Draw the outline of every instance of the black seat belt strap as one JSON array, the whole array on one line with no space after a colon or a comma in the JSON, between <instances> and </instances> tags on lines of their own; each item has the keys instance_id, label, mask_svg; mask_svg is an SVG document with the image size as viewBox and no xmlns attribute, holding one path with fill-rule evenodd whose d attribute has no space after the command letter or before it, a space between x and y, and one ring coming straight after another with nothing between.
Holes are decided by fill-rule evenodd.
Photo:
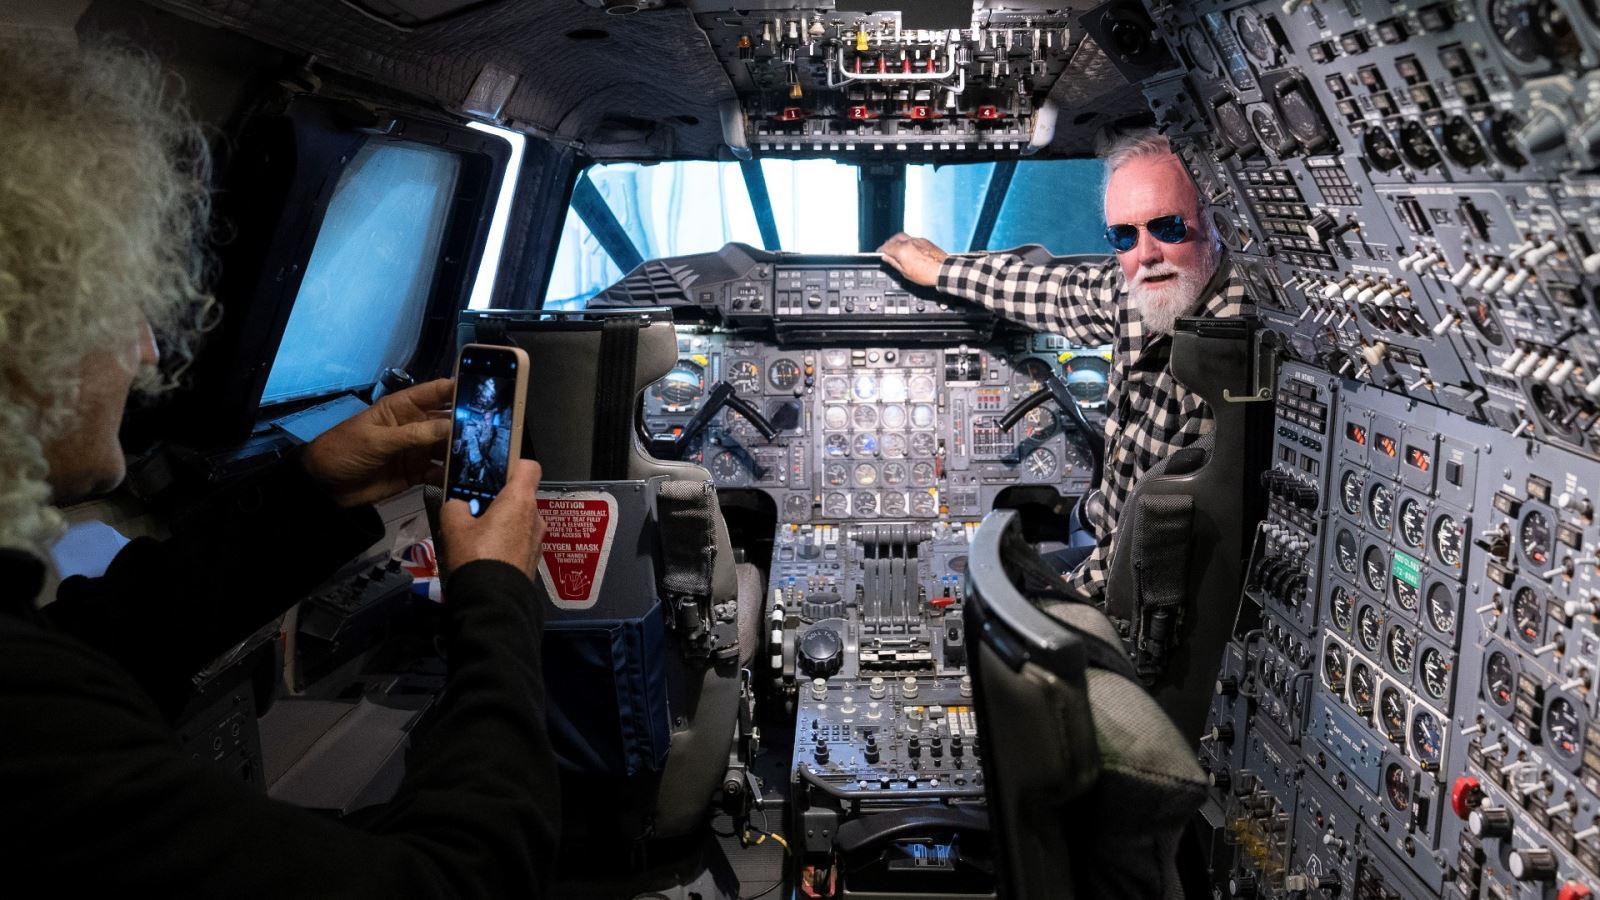
<instances>
[{"instance_id":1,"label":"black seat belt strap","mask_svg":"<svg viewBox=\"0 0 1600 900\"><path fill-rule=\"evenodd\" d=\"M631 448L632 420L635 413L632 396L638 356L639 320L630 317L606 319L602 327L593 426L590 476L593 480L612 481L627 478L627 454Z\"/></svg>"}]
</instances>

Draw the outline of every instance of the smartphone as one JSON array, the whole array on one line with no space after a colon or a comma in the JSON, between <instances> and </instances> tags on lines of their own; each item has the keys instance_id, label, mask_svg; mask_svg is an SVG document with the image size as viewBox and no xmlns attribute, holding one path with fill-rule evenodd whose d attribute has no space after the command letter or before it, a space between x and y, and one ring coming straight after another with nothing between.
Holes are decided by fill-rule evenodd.
<instances>
[{"instance_id":1,"label":"smartphone","mask_svg":"<svg viewBox=\"0 0 1600 900\"><path fill-rule=\"evenodd\" d=\"M528 382L528 356L522 348L471 343L463 347L457 360L451 434L446 467L446 499L465 499L473 516L479 516L506 484L511 465L521 457L524 426L523 414Z\"/></svg>"}]
</instances>

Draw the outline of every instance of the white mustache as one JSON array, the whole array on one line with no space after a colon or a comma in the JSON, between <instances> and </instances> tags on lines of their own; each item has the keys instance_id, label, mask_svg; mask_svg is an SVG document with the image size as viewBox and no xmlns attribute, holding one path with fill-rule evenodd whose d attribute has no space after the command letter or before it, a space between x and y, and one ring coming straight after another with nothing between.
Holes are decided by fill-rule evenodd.
<instances>
[{"instance_id":1,"label":"white mustache","mask_svg":"<svg viewBox=\"0 0 1600 900\"><path fill-rule=\"evenodd\" d=\"M1167 276L1181 276L1182 272L1175 265L1164 263L1146 269L1142 269L1138 272L1136 284L1143 285L1152 278Z\"/></svg>"}]
</instances>

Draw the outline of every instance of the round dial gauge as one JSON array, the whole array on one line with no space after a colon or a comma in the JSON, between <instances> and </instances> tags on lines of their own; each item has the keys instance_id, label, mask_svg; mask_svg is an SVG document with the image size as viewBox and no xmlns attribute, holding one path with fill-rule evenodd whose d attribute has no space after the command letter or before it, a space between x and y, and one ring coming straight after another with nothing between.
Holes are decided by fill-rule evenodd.
<instances>
[{"instance_id":1,"label":"round dial gauge","mask_svg":"<svg viewBox=\"0 0 1600 900\"><path fill-rule=\"evenodd\" d=\"M1367 508L1369 519L1374 527L1381 531L1387 532L1391 523L1395 497L1393 488L1385 482L1379 482L1373 485L1369 494Z\"/></svg>"},{"instance_id":2,"label":"round dial gauge","mask_svg":"<svg viewBox=\"0 0 1600 900\"><path fill-rule=\"evenodd\" d=\"M1464 529L1451 515L1442 515L1435 523L1433 531L1433 548L1438 559L1446 565L1457 569L1461 568L1463 556Z\"/></svg>"},{"instance_id":3,"label":"round dial gauge","mask_svg":"<svg viewBox=\"0 0 1600 900\"><path fill-rule=\"evenodd\" d=\"M663 410L671 412L682 412L690 408L702 398L705 388L705 368L692 360L680 359L674 368L652 386L651 394L662 403Z\"/></svg>"},{"instance_id":4,"label":"round dial gauge","mask_svg":"<svg viewBox=\"0 0 1600 900\"><path fill-rule=\"evenodd\" d=\"M882 511L884 515L896 517L905 516L907 512L907 502L905 494L897 491L892 491L884 494L882 498Z\"/></svg>"},{"instance_id":5,"label":"round dial gauge","mask_svg":"<svg viewBox=\"0 0 1600 900\"><path fill-rule=\"evenodd\" d=\"M852 412L852 422L857 430L870 430L876 428L878 421L878 413L876 407L869 405L857 405Z\"/></svg>"},{"instance_id":6,"label":"round dial gauge","mask_svg":"<svg viewBox=\"0 0 1600 900\"><path fill-rule=\"evenodd\" d=\"M879 442L877 436L872 433L862 433L856 435L852 443L852 450L855 455L861 457L873 457L879 454Z\"/></svg>"},{"instance_id":7,"label":"round dial gauge","mask_svg":"<svg viewBox=\"0 0 1600 900\"><path fill-rule=\"evenodd\" d=\"M743 481L747 470L740 458L730 451L724 451L717 454L711 461L709 468L715 480L721 484L739 483Z\"/></svg>"},{"instance_id":8,"label":"round dial gauge","mask_svg":"<svg viewBox=\"0 0 1600 900\"><path fill-rule=\"evenodd\" d=\"M885 464L882 473L882 479L885 485L898 486L904 484L907 479L907 470L904 464L896 462Z\"/></svg>"},{"instance_id":9,"label":"round dial gauge","mask_svg":"<svg viewBox=\"0 0 1600 900\"><path fill-rule=\"evenodd\" d=\"M1349 684L1349 699L1356 712L1364 716L1369 716L1373 708L1377 680L1369 665L1358 661L1351 666Z\"/></svg>"},{"instance_id":10,"label":"round dial gauge","mask_svg":"<svg viewBox=\"0 0 1600 900\"><path fill-rule=\"evenodd\" d=\"M862 487L869 487L877 483L878 475L876 467L870 463L858 463L854 469L853 478L855 484Z\"/></svg>"},{"instance_id":11,"label":"round dial gauge","mask_svg":"<svg viewBox=\"0 0 1600 900\"><path fill-rule=\"evenodd\" d=\"M1414 612L1418 607L1420 596L1418 588L1399 578L1395 578L1391 584L1391 593L1396 603L1403 609L1409 612Z\"/></svg>"},{"instance_id":12,"label":"round dial gauge","mask_svg":"<svg viewBox=\"0 0 1600 900\"><path fill-rule=\"evenodd\" d=\"M771 364L768 370L769 383L775 388L784 391L792 390L801 380L803 372L799 363L792 359L784 357L776 360Z\"/></svg>"},{"instance_id":13,"label":"round dial gauge","mask_svg":"<svg viewBox=\"0 0 1600 900\"><path fill-rule=\"evenodd\" d=\"M1443 729L1437 717L1430 711L1419 709L1412 720L1410 732L1410 742L1413 755L1426 771L1436 771L1441 761L1443 742Z\"/></svg>"},{"instance_id":14,"label":"round dial gauge","mask_svg":"<svg viewBox=\"0 0 1600 900\"><path fill-rule=\"evenodd\" d=\"M1518 589L1514 596L1512 604L1512 613L1513 631L1522 640L1535 646L1541 641L1544 613L1543 602L1532 588L1524 586Z\"/></svg>"},{"instance_id":15,"label":"round dial gauge","mask_svg":"<svg viewBox=\"0 0 1600 900\"><path fill-rule=\"evenodd\" d=\"M1544 724L1546 743L1561 756L1570 762L1579 759L1582 753L1582 720L1580 711L1571 700L1564 696L1557 696L1549 702L1544 715Z\"/></svg>"},{"instance_id":16,"label":"round dial gauge","mask_svg":"<svg viewBox=\"0 0 1600 900\"><path fill-rule=\"evenodd\" d=\"M919 457L930 457L934 455L936 450L936 440L933 434L926 432L919 432L912 435L910 446L913 455Z\"/></svg>"},{"instance_id":17,"label":"round dial gauge","mask_svg":"<svg viewBox=\"0 0 1600 900\"><path fill-rule=\"evenodd\" d=\"M937 510L935 497L926 491L912 491L910 499L911 514L918 516L933 516Z\"/></svg>"},{"instance_id":18,"label":"round dial gauge","mask_svg":"<svg viewBox=\"0 0 1600 900\"><path fill-rule=\"evenodd\" d=\"M908 396L908 386L905 376L898 374L888 374L882 377L880 385L880 398L887 403L904 403Z\"/></svg>"},{"instance_id":19,"label":"round dial gauge","mask_svg":"<svg viewBox=\"0 0 1600 900\"><path fill-rule=\"evenodd\" d=\"M878 513L878 498L875 493L868 491L858 491L853 496L853 506L855 515L863 517L875 517Z\"/></svg>"},{"instance_id":20,"label":"round dial gauge","mask_svg":"<svg viewBox=\"0 0 1600 900\"><path fill-rule=\"evenodd\" d=\"M1400 537L1407 546L1418 550L1423 547L1426 529L1426 509L1420 501L1409 497L1401 501L1399 508Z\"/></svg>"},{"instance_id":21,"label":"round dial gauge","mask_svg":"<svg viewBox=\"0 0 1600 900\"><path fill-rule=\"evenodd\" d=\"M828 463L824 470L824 476L828 485L836 487L844 485L849 479L849 471L846 465L841 463Z\"/></svg>"},{"instance_id":22,"label":"round dial gauge","mask_svg":"<svg viewBox=\"0 0 1600 900\"><path fill-rule=\"evenodd\" d=\"M1379 721L1384 731L1392 740L1400 738L1405 732L1405 722L1408 702L1398 688L1390 686L1382 689L1379 705Z\"/></svg>"},{"instance_id":23,"label":"round dial gauge","mask_svg":"<svg viewBox=\"0 0 1600 900\"><path fill-rule=\"evenodd\" d=\"M1337 696L1343 695L1348 664L1348 653L1344 646L1336 642L1330 641L1324 649L1323 662L1323 674L1324 684Z\"/></svg>"},{"instance_id":24,"label":"round dial gauge","mask_svg":"<svg viewBox=\"0 0 1600 900\"><path fill-rule=\"evenodd\" d=\"M1271 64L1277 59L1276 44L1269 35L1260 17L1255 11L1247 9L1241 12L1235 20L1235 28L1242 45L1250 54L1262 63Z\"/></svg>"},{"instance_id":25,"label":"round dial gauge","mask_svg":"<svg viewBox=\"0 0 1600 900\"><path fill-rule=\"evenodd\" d=\"M1045 448L1041 447L1032 452L1024 462L1024 467L1031 477L1043 480L1053 477L1056 471L1058 461L1054 453Z\"/></svg>"},{"instance_id":26,"label":"round dial gauge","mask_svg":"<svg viewBox=\"0 0 1600 900\"><path fill-rule=\"evenodd\" d=\"M1396 673L1402 675L1410 675L1414 664L1415 640L1402 625L1395 625L1389 631L1387 643L1387 656Z\"/></svg>"},{"instance_id":27,"label":"round dial gauge","mask_svg":"<svg viewBox=\"0 0 1600 900\"><path fill-rule=\"evenodd\" d=\"M1515 677L1510 657L1504 652L1497 649L1490 652L1484 662L1484 695L1487 700L1503 710L1508 710L1512 705Z\"/></svg>"},{"instance_id":28,"label":"round dial gauge","mask_svg":"<svg viewBox=\"0 0 1600 900\"><path fill-rule=\"evenodd\" d=\"M829 401L842 401L848 398L850 391L850 383L848 378L844 376L831 376L823 380L823 391L825 399Z\"/></svg>"},{"instance_id":29,"label":"round dial gauge","mask_svg":"<svg viewBox=\"0 0 1600 900\"><path fill-rule=\"evenodd\" d=\"M1377 608L1371 605L1363 605L1358 613L1357 622L1357 637L1363 648L1372 653L1377 653L1382 637L1382 631L1383 619Z\"/></svg>"},{"instance_id":30,"label":"round dial gauge","mask_svg":"<svg viewBox=\"0 0 1600 900\"><path fill-rule=\"evenodd\" d=\"M1101 357L1089 355L1073 356L1063 366L1069 391L1082 406L1093 408L1104 405L1107 399L1110 363Z\"/></svg>"},{"instance_id":31,"label":"round dial gauge","mask_svg":"<svg viewBox=\"0 0 1600 900\"><path fill-rule=\"evenodd\" d=\"M824 427L828 430L842 430L848 427L850 420L850 415L846 407L835 405L825 406L824 415Z\"/></svg>"},{"instance_id":32,"label":"round dial gauge","mask_svg":"<svg viewBox=\"0 0 1600 900\"><path fill-rule=\"evenodd\" d=\"M1427 615L1429 623L1436 631L1446 635L1452 634L1456 624L1456 599L1452 590L1443 583L1435 583L1429 589L1427 595Z\"/></svg>"},{"instance_id":33,"label":"round dial gauge","mask_svg":"<svg viewBox=\"0 0 1600 900\"><path fill-rule=\"evenodd\" d=\"M1486 14L1493 32L1509 55L1524 63L1565 60L1580 53L1576 34L1564 10L1553 0L1489 0Z\"/></svg>"},{"instance_id":34,"label":"round dial gauge","mask_svg":"<svg viewBox=\"0 0 1600 900\"><path fill-rule=\"evenodd\" d=\"M910 420L913 427L917 429L924 429L931 428L934 424L935 418L933 406L926 404L919 404L912 407L910 415Z\"/></svg>"},{"instance_id":35,"label":"round dial gauge","mask_svg":"<svg viewBox=\"0 0 1600 900\"><path fill-rule=\"evenodd\" d=\"M867 374L863 374L855 377L852 383L852 395L859 401L871 401L877 398L878 392L878 382L875 376Z\"/></svg>"},{"instance_id":36,"label":"round dial gauge","mask_svg":"<svg viewBox=\"0 0 1600 900\"><path fill-rule=\"evenodd\" d=\"M849 514L849 501L847 495L841 492L830 492L825 496L823 506L823 515L832 518L843 518Z\"/></svg>"},{"instance_id":37,"label":"round dial gauge","mask_svg":"<svg viewBox=\"0 0 1600 900\"><path fill-rule=\"evenodd\" d=\"M1336 585L1330 595L1329 606L1332 619L1334 623L1339 629L1348 633L1351 628L1354 617L1354 604L1350 593L1341 585Z\"/></svg>"},{"instance_id":38,"label":"round dial gauge","mask_svg":"<svg viewBox=\"0 0 1600 900\"><path fill-rule=\"evenodd\" d=\"M1335 558L1336 564L1340 571L1353 576L1358 571L1358 552L1355 538L1352 532L1347 529L1341 529L1336 536L1335 547Z\"/></svg>"},{"instance_id":39,"label":"round dial gauge","mask_svg":"<svg viewBox=\"0 0 1600 900\"><path fill-rule=\"evenodd\" d=\"M1197 28L1185 28L1184 33L1184 45L1199 70L1210 77L1215 78L1221 76L1221 66L1214 53L1211 49L1202 31Z\"/></svg>"},{"instance_id":40,"label":"round dial gauge","mask_svg":"<svg viewBox=\"0 0 1600 900\"><path fill-rule=\"evenodd\" d=\"M1448 658L1438 648L1429 646L1424 648L1419 657L1421 684L1425 693L1431 698L1437 701L1442 701L1447 697L1449 689L1449 678L1452 665Z\"/></svg>"},{"instance_id":41,"label":"round dial gauge","mask_svg":"<svg viewBox=\"0 0 1600 900\"><path fill-rule=\"evenodd\" d=\"M902 434L892 433L883 435L880 441L880 448L882 455L886 458L903 458L907 452L907 438Z\"/></svg>"},{"instance_id":42,"label":"round dial gauge","mask_svg":"<svg viewBox=\"0 0 1600 900\"><path fill-rule=\"evenodd\" d=\"M936 389L935 379L930 375L922 374L913 376L909 379L908 388L908 398L915 402L925 402L934 400Z\"/></svg>"},{"instance_id":43,"label":"round dial gauge","mask_svg":"<svg viewBox=\"0 0 1600 900\"><path fill-rule=\"evenodd\" d=\"M801 494L791 494L786 496L784 504L786 518L792 522L804 522L810 519L812 501L808 496Z\"/></svg>"},{"instance_id":44,"label":"round dial gauge","mask_svg":"<svg viewBox=\"0 0 1600 900\"><path fill-rule=\"evenodd\" d=\"M906 407L900 404L894 404L884 407L881 413L880 420L884 428L894 430L904 429L907 419Z\"/></svg>"},{"instance_id":45,"label":"round dial gauge","mask_svg":"<svg viewBox=\"0 0 1600 900\"><path fill-rule=\"evenodd\" d=\"M825 350L823 354L824 363L828 368L833 369L843 368L847 366L849 362L850 356L849 350L840 348Z\"/></svg>"},{"instance_id":46,"label":"round dial gauge","mask_svg":"<svg viewBox=\"0 0 1600 900\"><path fill-rule=\"evenodd\" d=\"M836 458L848 456L850 452L849 440L844 434L830 434L825 438L824 447L825 456Z\"/></svg>"},{"instance_id":47,"label":"round dial gauge","mask_svg":"<svg viewBox=\"0 0 1600 900\"><path fill-rule=\"evenodd\" d=\"M1375 545L1367 548L1363 555L1362 576L1367 586L1376 594L1380 595L1384 592L1386 576L1387 558L1382 548Z\"/></svg>"},{"instance_id":48,"label":"round dial gauge","mask_svg":"<svg viewBox=\"0 0 1600 900\"><path fill-rule=\"evenodd\" d=\"M936 477L935 467L929 462L915 462L911 468L911 479L913 484L919 487L928 487L934 484Z\"/></svg>"},{"instance_id":49,"label":"round dial gauge","mask_svg":"<svg viewBox=\"0 0 1600 900\"><path fill-rule=\"evenodd\" d=\"M1056 433L1059 428L1059 420L1054 412L1043 407L1036 407L1025 415L1020 425L1022 439L1038 437L1048 437Z\"/></svg>"},{"instance_id":50,"label":"round dial gauge","mask_svg":"<svg viewBox=\"0 0 1600 900\"><path fill-rule=\"evenodd\" d=\"M1524 555L1534 565L1544 566L1549 562L1550 538L1550 528L1549 521L1543 513L1536 510L1529 512L1523 520L1519 529L1520 546Z\"/></svg>"},{"instance_id":51,"label":"round dial gauge","mask_svg":"<svg viewBox=\"0 0 1600 900\"><path fill-rule=\"evenodd\" d=\"M1013 371L1012 383L1018 389L1017 400L1027 396L1043 388L1043 382L1046 377L1051 374L1051 366L1043 360L1033 357L1028 357L1018 362Z\"/></svg>"},{"instance_id":52,"label":"round dial gauge","mask_svg":"<svg viewBox=\"0 0 1600 900\"><path fill-rule=\"evenodd\" d=\"M1361 514L1363 483L1363 479L1359 471L1351 469L1344 472L1340 479L1340 505L1349 516L1357 517Z\"/></svg>"},{"instance_id":53,"label":"round dial gauge","mask_svg":"<svg viewBox=\"0 0 1600 900\"><path fill-rule=\"evenodd\" d=\"M761 367L756 361L740 359L735 361L730 365L726 380L739 392L746 394L759 393L761 384Z\"/></svg>"},{"instance_id":54,"label":"round dial gauge","mask_svg":"<svg viewBox=\"0 0 1600 900\"><path fill-rule=\"evenodd\" d=\"M1386 768L1384 777L1386 798L1391 806L1398 811L1406 811L1410 809L1411 793L1410 776L1402 766L1397 763L1390 763Z\"/></svg>"}]
</instances>

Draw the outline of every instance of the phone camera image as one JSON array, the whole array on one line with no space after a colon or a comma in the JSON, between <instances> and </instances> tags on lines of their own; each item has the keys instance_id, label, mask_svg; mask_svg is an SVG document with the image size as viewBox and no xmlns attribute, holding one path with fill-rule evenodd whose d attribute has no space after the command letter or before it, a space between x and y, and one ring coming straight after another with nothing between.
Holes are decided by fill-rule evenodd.
<instances>
[{"instance_id":1,"label":"phone camera image","mask_svg":"<svg viewBox=\"0 0 1600 900\"><path fill-rule=\"evenodd\" d=\"M449 497L468 500L473 515L478 515L506 483L511 450L516 360L500 354L463 355L461 361L450 451Z\"/></svg>"}]
</instances>

